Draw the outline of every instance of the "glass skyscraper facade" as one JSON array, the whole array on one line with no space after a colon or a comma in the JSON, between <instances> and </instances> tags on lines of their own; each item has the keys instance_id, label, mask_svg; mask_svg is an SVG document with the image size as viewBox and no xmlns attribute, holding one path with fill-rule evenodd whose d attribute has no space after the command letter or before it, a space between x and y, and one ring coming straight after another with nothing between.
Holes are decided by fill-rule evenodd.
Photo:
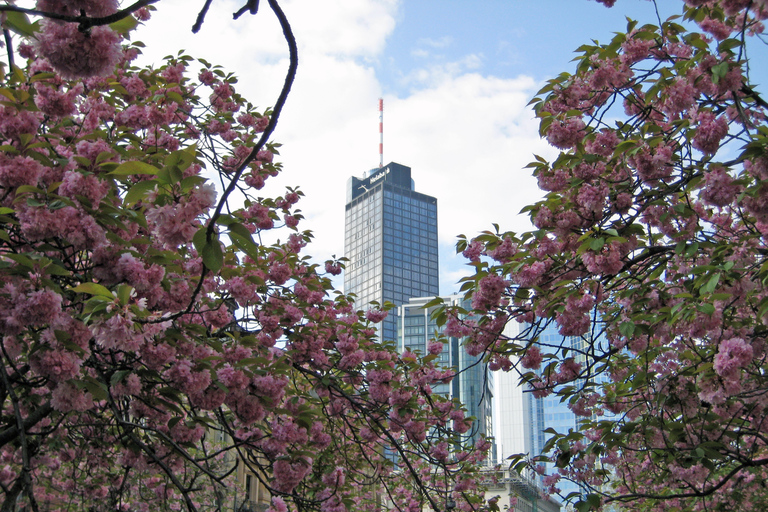
<instances>
[{"instance_id":1,"label":"glass skyscraper facade","mask_svg":"<svg viewBox=\"0 0 768 512\"><path fill-rule=\"evenodd\" d=\"M481 360L483 356L470 356L462 345L463 338L451 337L435 363L445 367L452 367L458 374L449 384L440 384L433 386L433 393L441 394L460 401L465 407L468 415L476 418L470 437L473 442L477 440L481 434L491 438L493 434L492 418L493 388L493 375ZM407 350L425 355L428 351L428 345L442 330L431 317L436 307L427 308L423 307L434 297L414 298L398 308L398 347L401 352ZM459 306L468 310L472 307L461 294L443 297L444 305ZM494 460L493 454L490 460Z\"/></svg>"},{"instance_id":2,"label":"glass skyscraper facade","mask_svg":"<svg viewBox=\"0 0 768 512\"><path fill-rule=\"evenodd\" d=\"M364 178L350 177L347 184L345 223L345 255L348 259L344 275L344 292L357 294L356 305L365 309L367 302L376 301L382 304L387 300L399 307L413 297L438 296L437 199L415 191L410 168L396 163L391 163L383 167L371 170ZM397 318L394 310L381 324L379 335L383 340L395 340L397 335Z\"/></svg>"},{"instance_id":3,"label":"glass skyscraper facade","mask_svg":"<svg viewBox=\"0 0 768 512\"><path fill-rule=\"evenodd\" d=\"M573 413L568 406L568 401L561 401L561 397L553 393L546 397L540 398L535 398L532 393L526 393L528 422L530 426L530 437L531 455L537 455L542 453L544 445L549 437L543 430L551 428L560 434L566 434L571 430L578 430L580 418ZM538 343L549 346L559 346L570 349L570 354L575 356L577 362L584 364L585 360L583 354L588 353L587 340L579 336L564 336L558 332L558 327L555 322L551 322L538 333ZM585 490L580 488L576 483L563 479L557 485L561 490L561 495L566 496L574 492L585 495ZM551 474L558 471L553 463L545 463L545 474Z\"/></svg>"}]
</instances>

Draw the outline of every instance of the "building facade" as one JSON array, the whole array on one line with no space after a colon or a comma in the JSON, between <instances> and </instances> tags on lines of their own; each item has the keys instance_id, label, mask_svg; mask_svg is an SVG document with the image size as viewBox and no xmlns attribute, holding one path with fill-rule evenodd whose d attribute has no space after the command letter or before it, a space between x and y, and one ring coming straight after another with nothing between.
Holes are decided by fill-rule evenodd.
<instances>
[{"instance_id":1,"label":"building facade","mask_svg":"<svg viewBox=\"0 0 768 512\"><path fill-rule=\"evenodd\" d=\"M433 392L458 400L466 407L467 415L476 418L469 438L474 443L481 435L489 438L493 436L493 417L492 413L493 395L493 375L482 360L482 356L470 356L462 345L462 338L451 337L436 362L442 366L453 367L458 374L449 384L440 384L433 386ZM427 353L430 341L434 340L441 331L431 316L436 307L424 308L433 297L414 298L398 308L397 314L398 332L397 340L400 351L409 350L423 355ZM444 304L469 308L469 303L460 294L443 297ZM493 456L489 461L495 461Z\"/></svg>"},{"instance_id":2,"label":"building facade","mask_svg":"<svg viewBox=\"0 0 768 512\"><path fill-rule=\"evenodd\" d=\"M550 428L561 434L566 434L572 430L578 430L579 418L568 408L568 401L561 401L561 397L554 393L542 398L535 398L532 393L526 393L527 403L526 413L530 427L529 440L532 455L537 455L542 453L544 445L550 436L543 431ZM538 333L538 342L548 346L561 346L572 350L571 354L578 353L586 353L586 341L579 336L564 336L558 332L558 327L555 322L551 322ZM563 478L557 485L560 490L560 495L564 497L572 493L586 494L585 490L580 488L578 484ZM558 471L553 463L545 463L545 474L552 474Z\"/></svg>"},{"instance_id":3,"label":"building facade","mask_svg":"<svg viewBox=\"0 0 768 512\"><path fill-rule=\"evenodd\" d=\"M497 462L503 466L509 466L509 456L521 454L530 454L533 450L531 443L533 438L531 433L533 428L538 428L531 424L530 404L528 400L530 393L524 392L525 387L520 382L520 376L518 372L513 370L508 372L500 371L494 373L494 430L497 455ZM502 334L512 340L519 334L519 323L510 321ZM539 428L543 432L544 428Z\"/></svg>"},{"instance_id":4,"label":"building facade","mask_svg":"<svg viewBox=\"0 0 768 512\"><path fill-rule=\"evenodd\" d=\"M508 469L488 469L482 475L485 486L485 499L490 500L499 497L497 504L500 509L509 512L561 512L560 503L544 494L536 479L524 477Z\"/></svg>"},{"instance_id":5,"label":"building facade","mask_svg":"<svg viewBox=\"0 0 768 512\"><path fill-rule=\"evenodd\" d=\"M348 260L344 275L344 288L346 293L355 293L357 306L364 309L373 300L381 304L388 300L399 307L413 297L438 296L437 199L415 191L410 168L396 163L369 171L364 178L350 177L347 184L345 221L345 255ZM382 323L379 333L382 340L395 340L397 333L396 316L393 311Z\"/></svg>"}]
</instances>

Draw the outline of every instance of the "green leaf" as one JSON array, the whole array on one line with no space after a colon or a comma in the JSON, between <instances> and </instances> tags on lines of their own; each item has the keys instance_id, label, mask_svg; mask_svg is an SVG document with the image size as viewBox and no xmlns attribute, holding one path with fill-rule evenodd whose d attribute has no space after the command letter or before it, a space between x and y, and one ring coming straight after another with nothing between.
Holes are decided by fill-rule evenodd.
<instances>
[{"instance_id":1,"label":"green leaf","mask_svg":"<svg viewBox=\"0 0 768 512\"><path fill-rule=\"evenodd\" d=\"M102 285L96 283L91 282L83 283L71 289L78 293L84 293L92 295L99 296L107 297L111 299L114 297L111 291Z\"/></svg>"},{"instance_id":2,"label":"green leaf","mask_svg":"<svg viewBox=\"0 0 768 512\"><path fill-rule=\"evenodd\" d=\"M237 248L243 251L249 256L256 261L259 259L258 249L258 245L249 237L249 238L244 237L235 232L232 232L228 235Z\"/></svg>"},{"instance_id":3,"label":"green leaf","mask_svg":"<svg viewBox=\"0 0 768 512\"><path fill-rule=\"evenodd\" d=\"M132 16L129 15L117 21L110 24L109 25L110 28L119 34L125 34L137 27L139 22Z\"/></svg>"},{"instance_id":4,"label":"green leaf","mask_svg":"<svg viewBox=\"0 0 768 512\"><path fill-rule=\"evenodd\" d=\"M14 261L18 264L24 267L32 269L37 266L36 262L30 258L22 254L13 254L9 253L4 255L5 258L10 259Z\"/></svg>"},{"instance_id":5,"label":"green leaf","mask_svg":"<svg viewBox=\"0 0 768 512\"><path fill-rule=\"evenodd\" d=\"M78 387L85 388L92 395L95 400L103 400L107 399L108 395L106 388L106 386L94 378L89 376L82 380L74 382Z\"/></svg>"},{"instance_id":6,"label":"green leaf","mask_svg":"<svg viewBox=\"0 0 768 512\"><path fill-rule=\"evenodd\" d=\"M129 206L133 205L144 198L146 194L158 187L158 182L155 180L150 180L146 181L142 181L132 186L130 190L126 194L124 200L124 205Z\"/></svg>"},{"instance_id":7,"label":"green leaf","mask_svg":"<svg viewBox=\"0 0 768 512\"><path fill-rule=\"evenodd\" d=\"M711 69L713 77L713 83L717 84L722 77L723 79L728 72L730 68L730 64L726 61L718 64L712 67Z\"/></svg>"},{"instance_id":8,"label":"green leaf","mask_svg":"<svg viewBox=\"0 0 768 512\"><path fill-rule=\"evenodd\" d=\"M631 322L625 321L620 324L619 329L620 334L628 338L632 336L634 332L635 328L635 324Z\"/></svg>"},{"instance_id":9,"label":"green leaf","mask_svg":"<svg viewBox=\"0 0 768 512\"><path fill-rule=\"evenodd\" d=\"M205 266L214 273L218 272L223 267L223 254L221 246L217 237L214 235L209 241L208 239L203 247L201 255Z\"/></svg>"},{"instance_id":10,"label":"green leaf","mask_svg":"<svg viewBox=\"0 0 768 512\"><path fill-rule=\"evenodd\" d=\"M24 13L18 12L8 12L5 11L6 21L4 25L12 31L20 35L27 37L31 37L35 35L38 30L38 23L30 23L29 19Z\"/></svg>"},{"instance_id":11,"label":"green leaf","mask_svg":"<svg viewBox=\"0 0 768 512\"><path fill-rule=\"evenodd\" d=\"M253 240L250 232L243 224L235 222L228 226L231 233L236 233L242 237L252 241L253 243Z\"/></svg>"},{"instance_id":12,"label":"green leaf","mask_svg":"<svg viewBox=\"0 0 768 512\"><path fill-rule=\"evenodd\" d=\"M139 161L129 161L119 165L116 169L107 174L113 176L140 175L158 175L159 169L149 164Z\"/></svg>"},{"instance_id":13,"label":"green leaf","mask_svg":"<svg viewBox=\"0 0 768 512\"><path fill-rule=\"evenodd\" d=\"M119 301L121 305L127 305L130 301L131 294L135 290L132 286L125 284L121 284L117 286L117 294Z\"/></svg>"},{"instance_id":14,"label":"green leaf","mask_svg":"<svg viewBox=\"0 0 768 512\"><path fill-rule=\"evenodd\" d=\"M206 236L207 227L203 226L194 234L193 239L193 244L198 253L202 253L204 247L206 243L207 235Z\"/></svg>"},{"instance_id":15,"label":"green leaf","mask_svg":"<svg viewBox=\"0 0 768 512\"><path fill-rule=\"evenodd\" d=\"M719 282L721 275L722 274L718 272L711 277L708 281L701 289L701 293L712 293L716 288Z\"/></svg>"},{"instance_id":16,"label":"green leaf","mask_svg":"<svg viewBox=\"0 0 768 512\"><path fill-rule=\"evenodd\" d=\"M167 97L175 102L180 105L184 105L184 100L182 96L178 93L174 91L167 91L166 94Z\"/></svg>"},{"instance_id":17,"label":"green leaf","mask_svg":"<svg viewBox=\"0 0 768 512\"><path fill-rule=\"evenodd\" d=\"M115 372L110 379L110 382L112 386L113 386L123 381L125 377L126 377L133 371L129 370L121 370Z\"/></svg>"}]
</instances>

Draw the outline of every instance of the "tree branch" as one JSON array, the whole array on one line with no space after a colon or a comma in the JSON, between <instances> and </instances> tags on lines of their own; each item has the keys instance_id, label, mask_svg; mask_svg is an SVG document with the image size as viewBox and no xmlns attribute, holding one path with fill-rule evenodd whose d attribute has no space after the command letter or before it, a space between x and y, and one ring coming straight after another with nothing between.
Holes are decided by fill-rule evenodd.
<instances>
[{"instance_id":1,"label":"tree branch","mask_svg":"<svg viewBox=\"0 0 768 512\"><path fill-rule=\"evenodd\" d=\"M210 6L213 0L206 0L205 4L198 14L196 21L192 28L192 33L198 33L204 21Z\"/></svg>"},{"instance_id":2,"label":"tree branch","mask_svg":"<svg viewBox=\"0 0 768 512\"><path fill-rule=\"evenodd\" d=\"M17 12L67 22L78 23L80 31L84 31L92 27L97 26L109 25L126 17L136 11L148 5L159 2L161 0L137 0L134 4L111 15L103 17L73 16L62 15L54 13L32 9L23 8L10 5L4 5L0 6L0 12Z\"/></svg>"}]
</instances>

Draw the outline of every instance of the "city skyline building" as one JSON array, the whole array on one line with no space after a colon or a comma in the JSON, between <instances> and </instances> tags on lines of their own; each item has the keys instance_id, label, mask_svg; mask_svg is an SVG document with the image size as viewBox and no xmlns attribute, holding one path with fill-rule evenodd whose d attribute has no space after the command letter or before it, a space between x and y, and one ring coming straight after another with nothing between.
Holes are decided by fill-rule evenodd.
<instances>
[{"instance_id":1,"label":"city skyline building","mask_svg":"<svg viewBox=\"0 0 768 512\"><path fill-rule=\"evenodd\" d=\"M572 430L578 430L579 424L579 418L568 406L568 401L562 401L560 396L554 393L542 398L537 398L531 393L525 393L527 400L526 406L527 422L530 426L529 443L532 449L531 454L534 456L542 453L544 445L550 436L543 431L550 428L560 434L566 434ZM548 346L560 346L570 348L575 354L586 353L586 341L579 336L564 336L558 332L558 326L555 322L551 322L538 333L538 342ZM556 486L560 489L561 496L565 497L574 492L582 495L587 492L576 483L566 479L561 479ZM553 463L548 461L545 465L545 474L555 474L558 470ZM583 363L583 360L577 361Z\"/></svg>"},{"instance_id":2,"label":"city skyline building","mask_svg":"<svg viewBox=\"0 0 768 512\"><path fill-rule=\"evenodd\" d=\"M435 296L439 295L437 228L437 198L416 191L410 167L392 162L385 166L368 171L364 178L350 177L347 183L345 213L345 236L344 253L347 259L344 275L344 290L357 296L356 305L365 310L370 302L390 302L399 307L413 297ZM397 335L397 316L393 310L381 324L379 335L381 340L395 340Z\"/></svg>"},{"instance_id":3,"label":"city skyline building","mask_svg":"<svg viewBox=\"0 0 768 512\"><path fill-rule=\"evenodd\" d=\"M443 395L451 399L457 399L465 406L467 415L476 418L472 429L469 433L468 439L473 443L477 441L481 435L489 438L493 437L493 402L494 386L493 375L482 360L482 355L474 356L469 355L462 345L463 338L449 337L446 345L435 363L445 367L452 367L458 375L449 383L436 384L432 386L433 393ZM425 305L435 297L417 297L398 307L397 312L398 335L397 340L398 349L402 352L408 350L424 355L428 353L429 343L437 338L443 331L431 316L438 306L426 308ZM471 309L470 303L461 295L450 295L442 297L444 305L462 307L467 310ZM496 462L493 453L489 461Z\"/></svg>"},{"instance_id":4,"label":"city skyline building","mask_svg":"<svg viewBox=\"0 0 768 512\"><path fill-rule=\"evenodd\" d=\"M530 393L523 393L524 388L520 381L520 374L513 370L508 372L502 371L495 372L494 379L494 418L495 422L494 430L498 464L504 465L509 463L508 458L513 455L532 452L530 415L528 398ZM519 334L519 324L515 322L509 322L504 330L503 335L511 339Z\"/></svg>"}]
</instances>

